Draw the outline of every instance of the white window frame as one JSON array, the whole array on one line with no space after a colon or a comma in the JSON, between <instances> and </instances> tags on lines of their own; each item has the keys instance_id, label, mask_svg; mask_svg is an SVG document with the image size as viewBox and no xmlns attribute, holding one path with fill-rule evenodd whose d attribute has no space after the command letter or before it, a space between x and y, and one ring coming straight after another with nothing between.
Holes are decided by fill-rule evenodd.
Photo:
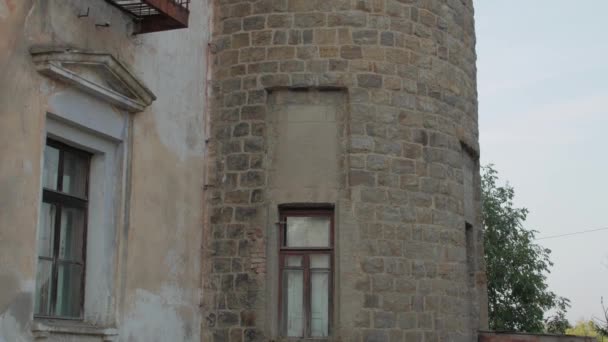
<instances>
[{"instance_id":1,"label":"white window frame","mask_svg":"<svg viewBox=\"0 0 608 342\"><path fill-rule=\"evenodd\" d=\"M84 291L83 321L79 322L70 322L69 326L45 319L35 319L32 329L34 335L43 338L51 334L65 334L102 337L104 341L111 341L117 336L116 321L117 290L119 286L117 278L120 240L120 228L125 226L126 208L126 190L129 152L128 134L132 120L128 113L117 113L114 107L80 92L68 90L61 101L53 106L55 111L46 113L46 126L43 143L49 138L88 152L92 153L89 173L89 202L87 223L86 272Z\"/></svg>"}]
</instances>

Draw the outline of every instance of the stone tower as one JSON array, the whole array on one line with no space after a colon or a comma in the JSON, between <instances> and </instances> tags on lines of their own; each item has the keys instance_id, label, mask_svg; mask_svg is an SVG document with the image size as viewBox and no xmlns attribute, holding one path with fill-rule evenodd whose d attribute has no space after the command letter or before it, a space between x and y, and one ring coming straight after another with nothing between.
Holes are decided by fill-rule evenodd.
<instances>
[{"instance_id":1,"label":"stone tower","mask_svg":"<svg viewBox=\"0 0 608 342\"><path fill-rule=\"evenodd\" d=\"M472 0L217 0L214 5L209 160L208 166L203 285L203 341L275 341L294 340L378 342L408 341L476 341L476 331L486 326L486 292L481 231L475 40Z\"/></svg>"}]
</instances>

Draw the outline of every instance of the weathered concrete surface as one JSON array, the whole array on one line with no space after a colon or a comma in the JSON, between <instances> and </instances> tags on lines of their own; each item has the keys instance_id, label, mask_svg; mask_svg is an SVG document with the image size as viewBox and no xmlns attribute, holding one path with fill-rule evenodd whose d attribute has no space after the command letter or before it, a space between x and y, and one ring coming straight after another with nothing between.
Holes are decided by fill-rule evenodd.
<instances>
[{"instance_id":1,"label":"weathered concrete surface","mask_svg":"<svg viewBox=\"0 0 608 342\"><path fill-rule=\"evenodd\" d=\"M481 332L478 341L481 342L597 342L596 338L592 337L570 336L551 335L541 334L508 333L485 332Z\"/></svg>"},{"instance_id":2,"label":"weathered concrete surface","mask_svg":"<svg viewBox=\"0 0 608 342\"><path fill-rule=\"evenodd\" d=\"M337 234L334 314L331 341L475 341L479 328L486 328L486 293L480 213L475 40L472 1L284 0L263 0L240 2L217 0L214 12L209 185L210 222L206 227L205 279L203 341L256 341L279 340L276 298L277 276L276 226L279 204L287 202L334 202ZM344 112L341 120L320 120L318 116L336 93L342 93ZM285 137L310 131L305 125L275 119L304 116L318 128L319 140ZM311 164L296 159L299 155L312 159ZM288 172L294 172L295 178L290 184Z\"/></svg>"},{"instance_id":3,"label":"weathered concrete surface","mask_svg":"<svg viewBox=\"0 0 608 342\"><path fill-rule=\"evenodd\" d=\"M120 138L130 149L123 169L126 179L119 192L124 200L116 205L117 218L111 246L102 257L111 258L112 269L107 275L113 283L99 314L86 322L116 330L115 340L124 341L198 341L200 333L199 299L201 295L201 269L200 256L203 197L204 123L209 4L204 0L192 0L189 29L132 37L132 20L120 11L103 1L91 0L48 1L44 0L0 0L0 342L31 341L33 337L33 297L36 273L36 229L41 197L41 161L45 137L46 111L59 111L72 105L74 96L82 100L79 110L93 111L104 106L100 102L36 72L28 50L35 45L70 46L78 49L108 52L123 61L159 98L143 112L125 115L121 110L108 108L129 121ZM101 335L68 335L51 332L49 340L101 341ZM77 18L88 9L89 17ZM107 21L111 27L95 27Z\"/></svg>"}]
</instances>

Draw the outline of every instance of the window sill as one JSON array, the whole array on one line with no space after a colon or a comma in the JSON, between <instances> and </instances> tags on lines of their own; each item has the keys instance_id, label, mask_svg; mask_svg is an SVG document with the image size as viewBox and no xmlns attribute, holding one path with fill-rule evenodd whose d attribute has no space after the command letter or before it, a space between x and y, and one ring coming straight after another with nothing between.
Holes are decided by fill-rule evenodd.
<instances>
[{"instance_id":1,"label":"window sill","mask_svg":"<svg viewBox=\"0 0 608 342\"><path fill-rule=\"evenodd\" d=\"M279 338L275 341L280 342L329 342L333 340L329 337L317 338L303 338L285 337L281 337L283 338Z\"/></svg>"},{"instance_id":2,"label":"window sill","mask_svg":"<svg viewBox=\"0 0 608 342\"><path fill-rule=\"evenodd\" d=\"M52 335L74 335L95 337L99 337L105 342L113 342L118 340L118 330L113 327L104 327L96 326L83 322L47 319L35 319L31 330L36 340L43 340L48 338Z\"/></svg>"}]
</instances>

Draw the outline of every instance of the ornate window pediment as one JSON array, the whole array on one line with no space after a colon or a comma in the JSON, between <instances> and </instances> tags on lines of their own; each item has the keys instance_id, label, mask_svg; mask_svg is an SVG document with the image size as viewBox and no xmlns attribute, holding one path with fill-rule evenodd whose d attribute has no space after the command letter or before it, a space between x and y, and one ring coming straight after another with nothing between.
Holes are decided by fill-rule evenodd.
<instances>
[{"instance_id":1,"label":"ornate window pediment","mask_svg":"<svg viewBox=\"0 0 608 342\"><path fill-rule=\"evenodd\" d=\"M50 47L32 47L30 52L37 69L40 73L51 78L70 84L90 94L130 112L141 112L157 98L144 84L119 61L109 53L86 51L68 48Z\"/></svg>"}]
</instances>

